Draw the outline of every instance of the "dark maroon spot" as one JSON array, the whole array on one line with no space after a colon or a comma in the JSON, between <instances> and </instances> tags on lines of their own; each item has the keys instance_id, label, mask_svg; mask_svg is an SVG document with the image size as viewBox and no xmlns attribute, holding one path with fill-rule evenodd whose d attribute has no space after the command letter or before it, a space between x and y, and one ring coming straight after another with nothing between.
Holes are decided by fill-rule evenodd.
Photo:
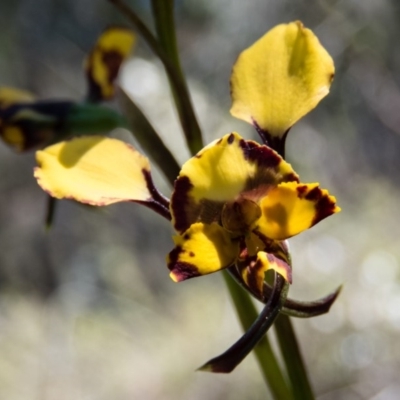
<instances>
[{"instance_id":1,"label":"dark maroon spot","mask_svg":"<svg viewBox=\"0 0 400 400\"><path fill-rule=\"evenodd\" d=\"M259 145L252 141L248 141L242 140L238 143L243 152L245 159L256 163L263 168L275 168L281 163L282 159L279 155L268 147L264 145Z\"/></svg>"},{"instance_id":2,"label":"dark maroon spot","mask_svg":"<svg viewBox=\"0 0 400 400\"><path fill-rule=\"evenodd\" d=\"M268 130L261 128L256 121L252 117L253 123L253 125L260 136L264 144L268 146L273 149L284 158L285 156L285 143L287 135L290 129L290 128L281 136L274 136L269 133Z\"/></svg>"},{"instance_id":3,"label":"dark maroon spot","mask_svg":"<svg viewBox=\"0 0 400 400\"><path fill-rule=\"evenodd\" d=\"M232 144L233 143L235 138L233 133L231 133L228 138L227 141L228 144Z\"/></svg>"},{"instance_id":4,"label":"dark maroon spot","mask_svg":"<svg viewBox=\"0 0 400 400\"><path fill-rule=\"evenodd\" d=\"M307 191L307 186L305 185L301 185L296 188L298 195L299 198L303 198L305 194Z\"/></svg>"},{"instance_id":5,"label":"dark maroon spot","mask_svg":"<svg viewBox=\"0 0 400 400\"><path fill-rule=\"evenodd\" d=\"M189 263L183 262L178 262L173 265L171 264L168 265L169 268L173 273L177 281L180 282L191 278L200 276L201 274L199 272L197 267Z\"/></svg>"},{"instance_id":6,"label":"dark maroon spot","mask_svg":"<svg viewBox=\"0 0 400 400\"><path fill-rule=\"evenodd\" d=\"M190 236L187 232L185 235L184 233L183 239L188 240L190 239Z\"/></svg>"},{"instance_id":7,"label":"dark maroon spot","mask_svg":"<svg viewBox=\"0 0 400 400\"><path fill-rule=\"evenodd\" d=\"M311 190L305 197L305 199L311 201L316 202L320 201L320 200L322 196L322 192L318 186L317 186Z\"/></svg>"},{"instance_id":8,"label":"dark maroon spot","mask_svg":"<svg viewBox=\"0 0 400 400\"><path fill-rule=\"evenodd\" d=\"M180 246L176 246L169 254L169 259L168 268L171 270L173 266L174 265L178 262L179 254L183 253L182 252L182 248Z\"/></svg>"},{"instance_id":9,"label":"dark maroon spot","mask_svg":"<svg viewBox=\"0 0 400 400\"><path fill-rule=\"evenodd\" d=\"M248 274L247 281L249 288L251 291L259 296L263 294L259 291L258 279L258 275L259 271L263 268L263 266L260 260L256 260L258 261L251 261L248 267L247 268L249 273ZM256 256L252 257L254 259L255 257Z\"/></svg>"},{"instance_id":10,"label":"dark maroon spot","mask_svg":"<svg viewBox=\"0 0 400 400\"><path fill-rule=\"evenodd\" d=\"M222 138L220 138L216 143L216 145L218 145L222 142Z\"/></svg>"},{"instance_id":11,"label":"dark maroon spot","mask_svg":"<svg viewBox=\"0 0 400 400\"><path fill-rule=\"evenodd\" d=\"M299 182L299 178L296 173L291 173L287 175L284 178L283 182Z\"/></svg>"},{"instance_id":12,"label":"dark maroon spot","mask_svg":"<svg viewBox=\"0 0 400 400\"><path fill-rule=\"evenodd\" d=\"M336 205L334 201L330 199L328 195L325 195L320 199L316 205L316 214L312 222L312 226L316 224L323 219L333 214L335 210Z\"/></svg>"},{"instance_id":13,"label":"dark maroon spot","mask_svg":"<svg viewBox=\"0 0 400 400\"><path fill-rule=\"evenodd\" d=\"M173 217L174 215L175 222L174 226L177 231L182 232L188 228L190 224L185 211L185 206L189 203L188 195L189 191L193 188L193 185L188 177L182 176L176 180L174 186L174 190L171 199L171 210Z\"/></svg>"},{"instance_id":14,"label":"dark maroon spot","mask_svg":"<svg viewBox=\"0 0 400 400\"><path fill-rule=\"evenodd\" d=\"M194 156L194 157L198 159L200 159L202 156L202 154L199 154L199 153Z\"/></svg>"},{"instance_id":15,"label":"dark maroon spot","mask_svg":"<svg viewBox=\"0 0 400 400\"><path fill-rule=\"evenodd\" d=\"M190 250L189 255L190 257L194 257L195 255L195 253L191 251Z\"/></svg>"},{"instance_id":16,"label":"dark maroon spot","mask_svg":"<svg viewBox=\"0 0 400 400\"><path fill-rule=\"evenodd\" d=\"M123 56L118 52L114 50L110 50L108 51L104 51L102 55L102 59L103 63L107 66L108 74L108 82L111 84L116 78L123 60Z\"/></svg>"}]
</instances>

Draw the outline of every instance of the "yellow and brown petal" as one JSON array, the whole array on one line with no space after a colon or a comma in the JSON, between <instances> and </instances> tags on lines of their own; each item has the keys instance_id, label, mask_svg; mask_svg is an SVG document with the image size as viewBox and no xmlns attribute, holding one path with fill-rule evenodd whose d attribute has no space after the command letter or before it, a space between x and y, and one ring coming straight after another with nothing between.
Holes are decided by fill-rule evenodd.
<instances>
[{"instance_id":1,"label":"yellow and brown petal","mask_svg":"<svg viewBox=\"0 0 400 400\"><path fill-rule=\"evenodd\" d=\"M260 203L262 214L259 220L254 223L253 230L272 240L282 240L287 239L311 227L330 215L339 212L340 208L336 204L336 200L334 196L329 195L328 191L319 187L318 183L305 184L294 182L284 182L269 190L268 195L264 197Z\"/></svg>"},{"instance_id":2,"label":"yellow and brown petal","mask_svg":"<svg viewBox=\"0 0 400 400\"><path fill-rule=\"evenodd\" d=\"M85 69L89 84L89 93L88 98L94 101L98 101L111 99L115 93L115 89L114 84L123 61L128 57L132 50L135 40L135 35L131 30L121 27L110 27L104 31L98 39L96 44L88 56L85 62Z\"/></svg>"},{"instance_id":3,"label":"yellow and brown petal","mask_svg":"<svg viewBox=\"0 0 400 400\"><path fill-rule=\"evenodd\" d=\"M216 223L209 224L195 223L188 228L183 234L174 237L175 248L169 253L167 261L168 267L171 271L170 276L176 283L190 278L212 273L228 267L234 263L239 253L239 245L238 241L232 241L228 232Z\"/></svg>"},{"instance_id":4,"label":"yellow and brown petal","mask_svg":"<svg viewBox=\"0 0 400 400\"><path fill-rule=\"evenodd\" d=\"M287 282L292 283L292 271L289 264L273 254L263 251L259 251L256 256L250 256L239 262L238 264L243 280L250 291L256 295L256 297L262 297L266 271L273 270L282 275Z\"/></svg>"},{"instance_id":5,"label":"yellow and brown petal","mask_svg":"<svg viewBox=\"0 0 400 400\"><path fill-rule=\"evenodd\" d=\"M185 231L191 224L196 222L211 223L219 220L224 204L237 200L238 196L245 192L250 193L283 182L298 181L298 177L290 165L285 161L273 150L268 147L255 142L245 140L238 134L233 132L210 144L185 163L176 182L171 200L171 211L175 229L179 232Z\"/></svg>"},{"instance_id":6,"label":"yellow and brown petal","mask_svg":"<svg viewBox=\"0 0 400 400\"><path fill-rule=\"evenodd\" d=\"M231 114L252 124L272 138L283 137L292 125L316 106L322 98L327 95L334 75L334 66L333 61L312 31L304 27L300 21L278 25L268 32L250 47L241 53L233 68L231 79L231 87L232 103Z\"/></svg>"}]
</instances>

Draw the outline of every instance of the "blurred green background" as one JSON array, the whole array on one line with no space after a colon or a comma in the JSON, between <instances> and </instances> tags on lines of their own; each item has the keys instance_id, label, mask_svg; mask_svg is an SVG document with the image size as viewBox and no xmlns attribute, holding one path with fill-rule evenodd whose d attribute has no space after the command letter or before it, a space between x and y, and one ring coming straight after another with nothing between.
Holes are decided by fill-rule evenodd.
<instances>
[{"instance_id":1,"label":"blurred green background","mask_svg":"<svg viewBox=\"0 0 400 400\"><path fill-rule=\"evenodd\" d=\"M318 181L336 196L343 211L290 241L294 260L294 278L290 296L308 301L320 297L344 282L344 289L328 316L294 321L318 400L345 399L391 400L400 398L399 370L400 366L400 238L399 215L400 193L400 3L395 0L254 0L245 2L229 0L177 0L176 22L181 57L201 125L207 142L235 129L247 138L257 139L252 128L230 116L229 80L231 68L239 53L276 24L299 19L314 31L335 60L336 76L330 95L291 130L287 142L287 157L305 182ZM120 204L96 211L65 200L59 204L53 229L47 233L44 228L46 197L33 180L34 154L17 155L0 142L0 398L13 400L114 399L170 400L175 399L264 399L268 396L252 354L231 375L215 375L194 371L204 362L228 348L241 334L220 273L175 285L169 278L164 256L173 248L170 224L138 205ZM0 7L0 85L28 89L42 98L81 99L86 92L81 62L101 31L110 24L127 23L107 1L37 0L2 0ZM132 59L125 64L119 82L143 109L181 163L188 158L162 66L140 37ZM151 25L149 0L129 1L133 8ZM156 181L166 195L171 192L157 172ZM120 130L112 135L131 141L130 133Z\"/></svg>"}]
</instances>

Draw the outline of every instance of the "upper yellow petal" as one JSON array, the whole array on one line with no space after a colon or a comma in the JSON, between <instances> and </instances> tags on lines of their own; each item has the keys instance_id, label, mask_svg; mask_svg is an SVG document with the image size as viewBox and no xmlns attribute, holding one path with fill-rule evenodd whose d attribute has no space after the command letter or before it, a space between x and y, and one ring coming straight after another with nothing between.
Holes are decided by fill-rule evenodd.
<instances>
[{"instance_id":1,"label":"upper yellow petal","mask_svg":"<svg viewBox=\"0 0 400 400\"><path fill-rule=\"evenodd\" d=\"M269 239L278 240L283 240L295 235L309 228L328 216L332 214L340 211L340 209L336 204L336 199L325 190L319 188L318 183L306 184L301 184L294 182L280 183L277 187L271 188L267 195L263 198L260 204L262 215L260 219L254 224L254 229Z\"/></svg>"},{"instance_id":2,"label":"upper yellow petal","mask_svg":"<svg viewBox=\"0 0 400 400\"><path fill-rule=\"evenodd\" d=\"M150 175L150 166L147 158L142 155L131 146L119 140L96 136L76 138L70 141L58 143L36 153L36 158L39 165L35 170L34 174L40 186L53 197L60 198L71 198L83 203L101 206L123 201L145 201L150 199L151 195L148 189L148 179Z\"/></svg>"},{"instance_id":3,"label":"upper yellow petal","mask_svg":"<svg viewBox=\"0 0 400 400\"><path fill-rule=\"evenodd\" d=\"M109 99L113 97L115 91L114 82L117 77L122 62L128 57L132 50L135 40L135 35L131 30L120 27L111 27L104 31L98 39L96 44L85 62L85 69L89 80L90 88L90 97L96 99Z\"/></svg>"},{"instance_id":4,"label":"upper yellow petal","mask_svg":"<svg viewBox=\"0 0 400 400\"><path fill-rule=\"evenodd\" d=\"M216 223L209 224L195 223L188 228L182 235L178 235L173 238L176 246L174 250L170 252L167 262L171 272L170 277L177 282L190 278L215 272L231 265L235 260L239 251L239 243L231 240L230 235L221 226Z\"/></svg>"},{"instance_id":5,"label":"upper yellow petal","mask_svg":"<svg viewBox=\"0 0 400 400\"><path fill-rule=\"evenodd\" d=\"M211 143L184 164L175 185L175 189L171 201L171 209L175 228L181 232L185 230L193 223L197 221L208 223L218 221L224 203L235 200L240 193L256 189L263 185L275 185L283 181L297 180L297 176L289 164L282 159L276 152L266 146L260 145L252 141L245 141L238 133L233 132Z\"/></svg>"},{"instance_id":6,"label":"upper yellow petal","mask_svg":"<svg viewBox=\"0 0 400 400\"><path fill-rule=\"evenodd\" d=\"M259 127L273 136L281 136L298 120L314 108L322 98L328 94L330 85L334 75L334 65L332 59L311 30L304 28L301 22L297 21L287 24L283 24L276 26L250 47L241 53L233 68L231 79L232 106L231 114Z\"/></svg>"}]
</instances>

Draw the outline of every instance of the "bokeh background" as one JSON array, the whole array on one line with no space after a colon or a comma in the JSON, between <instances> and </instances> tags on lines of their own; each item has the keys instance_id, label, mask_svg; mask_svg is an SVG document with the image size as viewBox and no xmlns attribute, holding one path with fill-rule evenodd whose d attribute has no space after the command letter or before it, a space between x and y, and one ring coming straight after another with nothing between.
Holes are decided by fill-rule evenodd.
<instances>
[{"instance_id":1,"label":"bokeh background","mask_svg":"<svg viewBox=\"0 0 400 400\"><path fill-rule=\"evenodd\" d=\"M274 25L299 19L313 29L336 62L336 77L329 97L292 129L287 141L287 157L305 182L318 181L336 195L343 211L290 241L294 259L294 281L290 294L297 299L311 300L324 295L343 283L344 289L328 316L294 321L315 392L319 400L342 399L392 400L400 398L399 370L400 366L400 232L399 221L400 187L400 3L396 0L213 0L181 0L177 2L176 19L181 57L201 125L207 142L235 129L245 137L257 139L252 128L230 116L229 79L231 68L239 53ZM173 399L262 399L269 398L252 354L230 375L215 375L194 371L203 363L227 348L242 334L219 273L175 285L169 278L164 257L172 247L170 224L138 205L121 204L95 210L67 201L60 202L53 227L48 233L44 228L46 197L33 180L34 154L16 154L0 142L0 398L13 400L114 399L168 400ZM107 1L74 0L2 0L0 7L0 85L28 89L42 98L82 99L86 90L81 61L105 26L126 22ZM171 100L163 68L140 37L132 59L125 64L119 81L146 113L181 163L188 157ZM152 26L149 0L130 1L131 6ZM156 182L166 195L171 191L156 170ZM112 134L131 141L131 134L120 130Z\"/></svg>"}]
</instances>

